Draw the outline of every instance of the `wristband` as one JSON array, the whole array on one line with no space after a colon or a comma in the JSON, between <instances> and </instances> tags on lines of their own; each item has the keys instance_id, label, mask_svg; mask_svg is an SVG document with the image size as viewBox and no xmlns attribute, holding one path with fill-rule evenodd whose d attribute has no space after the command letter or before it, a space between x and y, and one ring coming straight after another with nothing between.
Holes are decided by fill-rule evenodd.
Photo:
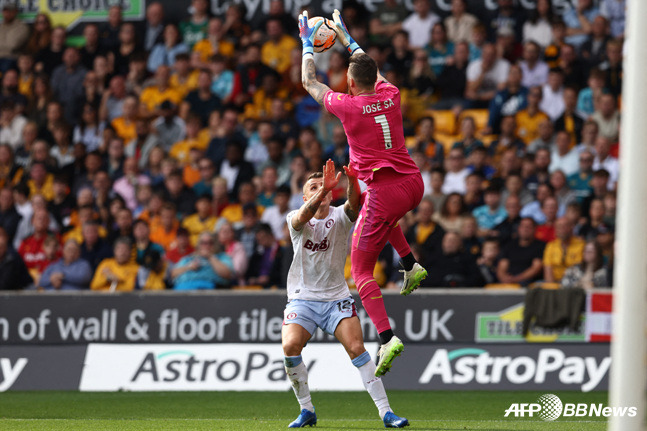
<instances>
[{"instance_id":1,"label":"wristband","mask_svg":"<svg viewBox=\"0 0 647 431\"><path fill-rule=\"evenodd\" d=\"M305 47L302 55L302 59L304 60L309 58L314 60L314 56L311 46L307 52Z\"/></svg>"},{"instance_id":2,"label":"wristband","mask_svg":"<svg viewBox=\"0 0 647 431\"><path fill-rule=\"evenodd\" d=\"M303 46L303 49L302 56L309 54L313 56L314 53L313 48L312 46Z\"/></svg>"}]
</instances>

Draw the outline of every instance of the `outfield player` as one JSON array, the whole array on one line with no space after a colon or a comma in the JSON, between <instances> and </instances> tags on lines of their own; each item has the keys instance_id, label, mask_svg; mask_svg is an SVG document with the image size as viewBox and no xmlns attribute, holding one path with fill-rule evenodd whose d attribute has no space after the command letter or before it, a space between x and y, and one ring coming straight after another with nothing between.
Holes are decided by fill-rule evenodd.
<instances>
[{"instance_id":1,"label":"outfield player","mask_svg":"<svg viewBox=\"0 0 647 431\"><path fill-rule=\"evenodd\" d=\"M307 11L298 18L303 45L302 78L304 87L321 105L341 120L350 146L350 165L368 186L353 235L351 254L351 272L361 298L363 305L378 331L382 345L378 354L376 376L381 376L389 370L393 360L403 351L403 344L393 333L388 318L380 289L373 277L374 268L380 252L388 240L401 257L404 275L401 294L406 295L418 287L427 274L426 270L417 263L401 230L397 223L407 212L417 207L422 198L424 187L420 172L407 151L404 138L399 90L380 75L375 61L360 48L349 35L336 9L333 16L338 37L351 54L347 77L349 94L336 93L317 81L313 55L313 38L321 23L314 28L309 28Z\"/></svg>"},{"instance_id":2,"label":"outfield player","mask_svg":"<svg viewBox=\"0 0 647 431\"><path fill-rule=\"evenodd\" d=\"M341 173L335 176L334 162L328 160L322 172L311 174L303 187L304 203L301 208L287 214L287 222L293 244L294 256L287 278L288 303L284 313L284 325L282 329L282 343L285 356L285 369L301 408L301 414L288 427L295 428L315 425L317 420L307 381L309 377L301 356L302 349L318 327L337 338L344 347L360 374L363 383L376 405L386 428L400 428L408 425L408 420L397 416L391 410L381 378L374 376L376 368L364 346L360 322L356 314L355 304L345 280L343 272L349 233L358 216L360 197L360 191L355 172L349 167L344 167L349 180L347 201L343 207L331 207L332 196L330 192L338 183Z\"/></svg>"}]
</instances>

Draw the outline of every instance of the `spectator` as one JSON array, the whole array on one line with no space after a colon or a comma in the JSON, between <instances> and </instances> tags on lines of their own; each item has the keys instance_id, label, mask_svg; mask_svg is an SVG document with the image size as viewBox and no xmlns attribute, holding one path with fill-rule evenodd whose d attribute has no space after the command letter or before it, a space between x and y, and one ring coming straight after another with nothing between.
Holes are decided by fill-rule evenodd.
<instances>
[{"instance_id":1,"label":"spectator","mask_svg":"<svg viewBox=\"0 0 647 431\"><path fill-rule=\"evenodd\" d=\"M114 243L113 251L114 253L114 258L105 258L99 265L90 284L90 289L95 290L122 291L132 291L136 288L137 275L139 268L138 264L131 260L132 248L132 240L127 237L118 237Z\"/></svg>"},{"instance_id":2,"label":"spectator","mask_svg":"<svg viewBox=\"0 0 647 431\"><path fill-rule=\"evenodd\" d=\"M152 122L153 127L159 138L161 146L167 153L175 143L184 139L186 135L186 124L180 117L176 115L176 105L169 100L164 100L159 106L159 117Z\"/></svg>"},{"instance_id":3,"label":"spectator","mask_svg":"<svg viewBox=\"0 0 647 431\"><path fill-rule=\"evenodd\" d=\"M222 246L225 253L231 258L233 267L235 281L241 285L245 284L244 279L248 266L248 257L243 244L237 241L235 237L235 232L232 225L228 222L224 221L219 227L217 233L217 237L219 242Z\"/></svg>"},{"instance_id":4,"label":"spectator","mask_svg":"<svg viewBox=\"0 0 647 431\"><path fill-rule=\"evenodd\" d=\"M484 176L479 172L471 172L466 178L466 192L463 196L464 208L466 212L471 212L479 206L484 205L483 196L483 188ZM473 153L476 154L477 150ZM482 153L479 150L478 153Z\"/></svg>"},{"instance_id":5,"label":"spectator","mask_svg":"<svg viewBox=\"0 0 647 431\"><path fill-rule=\"evenodd\" d=\"M430 42L424 47L429 56L429 63L435 76L439 76L447 65L451 64L454 51L454 42L448 39L446 26L442 22L438 22L432 26Z\"/></svg>"},{"instance_id":6,"label":"spectator","mask_svg":"<svg viewBox=\"0 0 647 431\"><path fill-rule=\"evenodd\" d=\"M611 33L612 37L617 38L624 38L625 32L625 16L627 8L626 0L602 0L600 3L600 11L601 15L609 20Z\"/></svg>"},{"instance_id":7,"label":"spectator","mask_svg":"<svg viewBox=\"0 0 647 431\"><path fill-rule=\"evenodd\" d=\"M87 23L83 29L83 35L85 42L84 46L80 50L81 63L87 70L91 70L94 66L95 58L100 55L104 55L105 51L100 43L100 34L98 25L91 23Z\"/></svg>"},{"instance_id":8,"label":"spectator","mask_svg":"<svg viewBox=\"0 0 647 431\"><path fill-rule=\"evenodd\" d=\"M612 286L609 272L606 265L604 265L603 257L601 248L594 240L584 245L582 262L567 268L561 281L561 288L581 288L587 290L595 288Z\"/></svg>"},{"instance_id":9,"label":"spectator","mask_svg":"<svg viewBox=\"0 0 647 431\"><path fill-rule=\"evenodd\" d=\"M15 64L19 50L25 45L29 37L29 27L17 18L18 12L18 3L11 0L3 3L2 10L2 15L3 19L0 25L0 72L4 73L9 69L15 66Z\"/></svg>"},{"instance_id":10,"label":"spectator","mask_svg":"<svg viewBox=\"0 0 647 431\"><path fill-rule=\"evenodd\" d=\"M47 73L53 70L63 62L63 53L65 49L66 35L66 27L58 26L52 30L50 44L46 47L41 49L36 53L35 60L36 62L35 67L35 71L39 73Z\"/></svg>"},{"instance_id":11,"label":"spectator","mask_svg":"<svg viewBox=\"0 0 647 431\"><path fill-rule=\"evenodd\" d=\"M483 46L481 57L477 60L474 60L469 63L466 73L467 81L466 98L470 100L473 108L486 108L495 95L497 91L504 88L508 75L510 65L507 60L497 58L496 53L495 46L491 44L487 44Z\"/></svg>"},{"instance_id":12,"label":"spectator","mask_svg":"<svg viewBox=\"0 0 647 431\"><path fill-rule=\"evenodd\" d=\"M197 244L200 234L205 231L210 232L214 231L218 218L211 214L211 201L209 195L203 195L198 197L195 204L196 212L183 219L182 226L184 228L189 232L191 244L194 248Z\"/></svg>"},{"instance_id":13,"label":"spectator","mask_svg":"<svg viewBox=\"0 0 647 431\"><path fill-rule=\"evenodd\" d=\"M52 71L51 85L54 97L63 105L65 118L69 124L76 124L79 116L81 105L78 101L82 100L83 82L87 71L80 63L80 55L76 48L69 47L65 49L63 56L63 64Z\"/></svg>"},{"instance_id":14,"label":"spectator","mask_svg":"<svg viewBox=\"0 0 647 431\"><path fill-rule=\"evenodd\" d=\"M461 227L465 217L465 211L463 197L458 193L450 193L447 197L439 213L434 214L434 221L438 223L444 230L449 231L457 232L461 230Z\"/></svg>"},{"instance_id":15,"label":"spectator","mask_svg":"<svg viewBox=\"0 0 647 431\"><path fill-rule=\"evenodd\" d=\"M207 34L205 38L198 41L193 47L193 53L199 55L199 61L193 63L202 67L209 67L209 62L214 56L219 55L223 60L233 57L235 48L232 42L223 37L223 23L221 18L216 17L208 19Z\"/></svg>"},{"instance_id":16,"label":"spectator","mask_svg":"<svg viewBox=\"0 0 647 431\"><path fill-rule=\"evenodd\" d=\"M560 215L563 215L567 205L577 200L574 192L569 189L567 182L566 177L562 171L556 170L550 174L549 182L553 189L555 198L558 200L559 206L559 211Z\"/></svg>"},{"instance_id":17,"label":"spectator","mask_svg":"<svg viewBox=\"0 0 647 431\"><path fill-rule=\"evenodd\" d=\"M0 226L3 230L7 240L11 244L17 231L21 218L21 216L16 209L14 203L13 192L11 188L5 187L0 190Z\"/></svg>"},{"instance_id":18,"label":"spectator","mask_svg":"<svg viewBox=\"0 0 647 431\"><path fill-rule=\"evenodd\" d=\"M414 0L413 5L413 13L406 18L402 23L402 29L408 33L409 37L409 46L413 48L421 48L428 44L433 26L441 20L436 14L431 11L431 6L428 0Z\"/></svg>"},{"instance_id":19,"label":"spectator","mask_svg":"<svg viewBox=\"0 0 647 431\"><path fill-rule=\"evenodd\" d=\"M494 227L489 233L489 237L492 237L498 239L499 243L502 247L506 245L511 241L517 239L517 231L521 218L519 214L521 209L521 205L519 197L517 195L509 194L505 200L505 210L507 215L505 219Z\"/></svg>"},{"instance_id":20,"label":"spectator","mask_svg":"<svg viewBox=\"0 0 647 431\"><path fill-rule=\"evenodd\" d=\"M145 170L149 161L151 151L160 144L159 138L155 134L151 133L149 120L143 117L137 117L135 120L135 138L128 142L124 150L125 156L134 158L137 162L138 167L140 171Z\"/></svg>"},{"instance_id":21,"label":"spectator","mask_svg":"<svg viewBox=\"0 0 647 431\"><path fill-rule=\"evenodd\" d=\"M579 151L575 148L571 149L571 138L567 131L560 131L556 134L555 145L550 157L551 161L548 169L550 173L557 171L562 171L567 176L575 174L578 170Z\"/></svg>"},{"instance_id":22,"label":"spectator","mask_svg":"<svg viewBox=\"0 0 647 431\"><path fill-rule=\"evenodd\" d=\"M525 286L539 279L542 273L542 258L544 254L544 243L535 239L535 223L533 219L529 218L524 218L519 222L517 233L517 238L513 240L503 247L497 269L497 277L501 283L507 283L520 284Z\"/></svg>"},{"instance_id":23,"label":"spectator","mask_svg":"<svg viewBox=\"0 0 647 431\"><path fill-rule=\"evenodd\" d=\"M20 244L18 251L28 269L40 272L46 268L47 256L44 249L44 243L50 234L49 227L50 217L48 212L44 209L39 209L34 211L31 221L33 228L33 233L24 239Z\"/></svg>"},{"instance_id":24,"label":"spectator","mask_svg":"<svg viewBox=\"0 0 647 431\"><path fill-rule=\"evenodd\" d=\"M211 73L208 69L204 69L199 72L197 79L197 88L189 93L188 93L182 106L182 110L193 114L199 116L202 125L208 124L209 116L213 111L220 110L221 106L221 101L219 97L212 93L212 78Z\"/></svg>"},{"instance_id":25,"label":"spectator","mask_svg":"<svg viewBox=\"0 0 647 431\"><path fill-rule=\"evenodd\" d=\"M226 287L228 286L233 274L233 266L231 258L225 253L220 250L221 245L216 242L212 234L208 232L203 232L200 236L196 251L192 254L184 257L176 264L171 272L171 277L173 280L173 290L179 290L214 289Z\"/></svg>"},{"instance_id":26,"label":"spectator","mask_svg":"<svg viewBox=\"0 0 647 431\"><path fill-rule=\"evenodd\" d=\"M516 40L522 40L522 27L524 19L523 13L515 4L512 0L498 0L498 8L488 24L490 31L488 35L488 40L494 40L495 36L494 32L503 29L506 31L513 33Z\"/></svg>"},{"instance_id":27,"label":"spectator","mask_svg":"<svg viewBox=\"0 0 647 431\"><path fill-rule=\"evenodd\" d=\"M462 251L462 244L460 236L455 232L446 232L442 241L442 253L431 268L429 281L422 284L434 287L478 287L483 285L482 277L478 267L473 257Z\"/></svg>"},{"instance_id":28,"label":"spectator","mask_svg":"<svg viewBox=\"0 0 647 431\"><path fill-rule=\"evenodd\" d=\"M268 40L263 44L261 52L263 63L280 73L284 73L289 68L290 62L290 54L293 49L297 47L297 43L295 39L289 35L285 34L283 24L279 18L271 18L266 21L266 33Z\"/></svg>"},{"instance_id":29,"label":"spectator","mask_svg":"<svg viewBox=\"0 0 647 431\"><path fill-rule=\"evenodd\" d=\"M100 121L105 121L110 123L115 119L119 117L123 114L123 104L127 96L125 79L121 76L115 76L110 79L108 89L103 92L99 114Z\"/></svg>"},{"instance_id":30,"label":"spectator","mask_svg":"<svg viewBox=\"0 0 647 431\"><path fill-rule=\"evenodd\" d=\"M7 144L11 146L14 151L20 147L22 143L23 130L27 122L26 118L19 113L14 103L9 100L5 100L0 106L0 144Z\"/></svg>"},{"instance_id":31,"label":"spectator","mask_svg":"<svg viewBox=\"0 0 647 431\"><path fill-rule=\"evenodd\" d=\"M570 175L567 179L568 186L574 193L579 204L581 204L592 192L591 183L593 176L593 170L592 168L595 156L590 150L585 150L580 152L578 157L579 165L578 171Z\"/></svg>"},{"instance_id":32,"label":"spectator","mask_svg":"<svg viewBox=\"0 0 647 431\"><path fill-rule=\"evenodd\" d=\"M544 219L544 223L537 227L535 233L535 238L545 243L547 243L555 239L555 223L557 218L557 214L559 206L558 201L553 196L549 196L542 202L541 209Z\"/></svg>"},{"instance_id":33,"label":"spectator","mask_svg":"<svg viewBox=\"0 0 647 431\"><path fill-rule=\"evenodd\" d=\"M434 109L452 109L456 106L465 107L467 103L465 98L465 94L467 82L467 70L469 62L469 44L463 41L456 44L454 48L454 53L452 61L444 68L441 74L437 77L436 84L441 100L434 105Z\"/></svg>"},{"instance_id":34,"label":"spectator","mask_svg":"<svg viewBox=\"0 0 647 431\"><path fill-rule=\"evenodd\" d=\"M500 205L501 201L501 191L493 187L488 187L484 193L484 198L485 204L476 208L472 213L478 222L479 234L480 237L488 236L493 229L507 218L507 211Z\"/></svg>"},{"instance_id":35,"label":"spectator","mask_svg":"<svg viewBox=\"0 0 647 431\"><path fill-rule=\"evenodd\" d=\"M591 25L591 34L588 40L583 45L581 49L581 56L588 65L589 67L595 67L605 61L606 49L607 43L611 40L611 36L609 34L609 25L608 21L604 16L600 15L594 19Z\"/></svg>"},{"instance_id":36,"label":"spectator","mask_svg":"<svg viewBox=\"0 0 647 431\"><path fill-rule=\"evenodd\" d=\"M406 19L409 14L405 6L396 0L385 0L384 2L377 5L375 12L371 15L370 26L370 32L371 36L376 43L388 43L392 38L395 39L397 34L403 35L408 38L407 32L402 32L402 22Z\"/></svg>"},{"instance_id":37,"label":"spectator","mask_svg":"<svg viewBox=\"0 0 647 431\"><path fill-rule=\"evenodd\" d=\"M611 144L606 137L599 135L596 140L595 143L596 156L593 165L593 170L596 171L600 169L606 170L610 176L607 186L609 190L614 190L619 176L619 164L618 159L610 155L610 148Z\"/></svg>"},{"instance_id":38,"label":"spectator","mask_svg":"<svg viewBox=\"0 0 647 431\"><path fill-rule=\"evenodd\" d=\"M523 59L520 63L523 78L521 83L524 87L529 88L537 86L542 86L548 81L549 67L545 62L541 60L541 47L535 42L531 41L527 41L524 46L523 53ZM544 4L549 0L543 0Z\"/></svg>"},{"instance_id":39,"label":"spectator","mask_svg":"<svg viewBox=\"0 0 647 431\"><path fill-rule=\"evenodd\" d=\"M209 0L192 0L191 5L191 18L187 21L183 21L180 26L182 37L186 43L188 48L192 49L197 42L204 39L207 35L207 29L209 17Z\"/></svg>"},{"instance_id":40,"label":"spectator","mask_svg":"<svg viewBox=\"0 0 647 431\"><path fill-rule=\"evenodd\" d=\"M564 72L558 68L554 68L550 70L547 83L542 86L542 99L539 107L544 112L546 112L552 121L556 121L563 113L565 108L564 99Z\"/></svg>"},{"instance_id":41,"label":"spectator","mask_svg":"<svg viewBox=\"0 0 647 431\"><path fill-rule=\"evenodd\" d=\"M616 97L621 96L623 71L622 56L622 43L615 40L611 40L607 42L606 49L606 61L602 62L598 67L605 72L606 76L605 87Z\"/></svg>"},{"instance_id":42,"label":"spectator","mask_svg":"<svg viewBox=\"0 0 647 431\"><path fill-rule=\"evenodd\" d=\"M146 7L145 20L142 26L143 27L141 31L144 51L150 52L156 44L163 42L164 18L164 10L163 5L159 2L155 1L151 3L148 3Z\"/></svg>"},{"instance_id":43,"label":"spectator","mask_svg":"<svg viewBox=\"0 0 647 431\"><path fill-rule=\"evenodd\" d=\"M80 245L80 258L89 263L92 270L94 273L100 262L112 256L112 251L107 241L101 238L99 229L103 227L95 220L91 220L82 224L82 242Z\"/></svg>"},{"instance_id":44,"label":"spectator","mask_svg":"<svg viewBox=\"0 0 647 431\"><path fill-rule=\"evenodd\" d=\"M80 259L80 246L76 240L72 239L66 241L64 245L61 259L49 265L42 274L39 281L39 287L46 290L80 290L87 289L92 278L92 269L86 260Z\"/></svg>"},{"instance_id":45,"label":"spectator","mask_svg":"<svg viewBox=\"0 0 647 431\"><path fill-rule=\"evenodd\" d=\"M24 95L20 93L19 73L14 69L8 69L2 76L2 84L0 90L0 103L3 104L6 102L13 102L14 105L19 112L23 112L27 104L27 99Z\"/></svg>"},{"instance_id":46,"label":"spectator","mask_svg":"<svg viewBox=\"0 0 647 431\"><path fill-rule=\"evenodd\" d=\"M171 248L176 239L179 223L176 217L176 206L172 203L165 203L162 207L160 213L160 224L152 227L150 237L151 241L159 244L165 249Z\"/></svg>"},{"instance_id":47,"label":"spectator","mask_svg":"<svg viewBox=\"0 0 647 431\"><path fill-rule=\"evenodd\" d=\"M33 27L25 48L26 52L32 55L37 54L40 50L48 47L50 43L52 35L52 24L48 14L44 12L40 12L35 16Z\"/></svg>"},{"instance_id":48,"label":"spectator","mask_svg":"<svg viewBox=\"0 0 647 431\"><path fill-rule=\"evenodd\" d=\"M240 194L240 190L243 184L250 182L254 178L255 169L253 164L243 159L243 151L235 142L231 142L226 145L225 158L219 166L219 170L220 176L224 178L227 182L230 197L233 201Z\"/></svg>"},{"instance_id":49,"label":"spectator","mask_svg":"<svg viewBox=\"0 0 647 431\"><path fill-rule=\"evenodd\" d=\"M12 249L8 237L4 234L0 234L0 291L7 290L21 290L26 288L31 285L33 281L20 255Z\"/></svg>"},{"instance_id":50,"label":"spectator","mask_svg":"<svg viewBox=\"0 0 647 431\"><path fill-rule=\"evenodd\" d=\"M598 107L590 118L598 124L599 135L613 142L617 141L619 136L620 114L617 109L615 97L611 94L604 94L600 97Z\"/></svg>"},{"instance_id":51,"label":"spectator","mask_svg":"<svg viewBox=\"0 0 647 431\"><path fill-rule=\"evenodd\" d=\"M447 195L451 193L455 193L464 194L466 190L465 184L465 180L470 171L465 165L464 152L461 148L452 148L449 153L446 162L445 162L447 170L442 187L442 193Z\"/></svg>"},{"instance_id":52,"label":"spectator","mask_svg":"<svg viewBox=\"0 0 647 431\"><path fill-rule=\"evenodd\" d=\"M441 245L445 232L443 228L433 221L434 209L434 203L430 198L424 197L417 209L415 215L415 222L409 229L406 235L407 241L411 244L415 244L419 245L424 258L421 261L426 268L432 266L436 260L441 254Z\"/></svg>"},{"instance_id":53,"label":"spectator","mask_svg":"<svg viewBox=\"0 0 647 431\"><path fill-rule=\"evenodd\" d=\"M565 87L571 87L578 91L581 87L587 77L587 66L577 55L575 48L567 43L561 46L558 62L558 66L564 73L564 83Z\"/></svg>"},{"instance_id":54,"label":"spectator","mask_svg":"<svg viewBox=\"0 0 647 431\"><path fill-rule=\"evenodd\" d=\"M489 104L489 116L486 134L491 133L500 134L500 125L502 117L507 116L513 116L526 107L527 101L528 89L522 85L522 79L523 73L521 68L517 65L512 65L509 69L507 80L504 89L497 92L495 96Z\"/></svg>"},{"instance_id":55,"label":"spectator","mask_svg":"<svg viewBox=\"0 0 647 431\"><path fill-rule=\"evenodd\" d=\"M176 240L174 244L171 248L167 250L164 256L166 260L172 265L170 266L177 264L182 258L191 254L194 252L194 248L191 244L190 239L190 235L187 229L180 227L177 232L176 236Z\"/></svg>"},{"instance_id":56,"label":"spectator","mask_svg":"<svg viewBox=\"0 0 647 431\"><path fill-rule=\"evenodd\" d=\"M86 152L90 153L98 149L102 143L102 136L105 125L104 123L99 121L97 109L91 104L87 103L82 107L81 118L78 125L74 128L73 135L73 142L76 143L82 142L85 146Z\"/></svg>"},{"instance_id":57,"label":"spectator","mask_svg":"<svg viewBox=\"0 0 647 431\"><path fill-rule=\"evenodd\" d=\"M584 119L577 110L577 91L571 87L566 87L564 90L564 103L565 109L563 113L555 122L555 129L558 131L566 131L570 137L570 145L573 146L577 145L581 140L582 135L581 135L584 124Z\"/></svg>"},{"instance_id":58,"label":"spectator","mask_svg":"<svg viewBox=\"0 0 647 431\"><path fill-rule=\"evenodd\" d=\"M166 110L174 111L175 107L181 102L182 98L181 94L176 90L170 87L170 68L165 65L160 65L155 69L154 84L144 89L140 95L140 102L145 106L147 113L157 113L162 116L167 117L163 111ZM173 105L163 105L164 101L168 101Z\"/></svg>"},{"instance_id":59,"label":"spectator","mask_svg":"<svg viewBox=\"0 0 647 431\"><path fill-rule=\"evenodd\" d=\"M477 260L477 264L482 277L485 284L492 284L498 282L497 275L498 257L500 253L499 243L493 239L486 239L483 244L480 255Z\"/></svg>"},{"instance_id":60,"label":"spectator","mask_svg":"<svg viewBox=\"0 0 647 431\"><path fill-rule=\"evenodd\" d=\"M173 66L176 60L176 56L180 54L187 54L191 48L182 42L182 37L178 28L175 24L167 24L165 27L163 37L163 43L157 43L151 52L147 64L147 68L151 73L155 73L162 66ZM197 0L201 2L205 0Z\"/></svg>"},{"instance_id":61,"label":"spectator","mask_svg":"<svg viewBox=\"0 0 647 431\"><path fill-rule=\"evenodd\" d=\"M587 82L588 86L580 91L578 95L577 110L584 115L589 116L595 112L595 105L604 92L604 88L605 76L604 72L597 68L593 68L590 72L589 77Z\"/></svg>"},{"instance_id":62,"label":"spectator","mask_svg":"<svg viewBox=\"0 0 647 431\"><path fill-rule=\"evenodd\" d=\"M527 152L531 154L537 153L541 150L548 152L550 155L550 152L555 145L555 140L554 127L553 122L548 118L546 118L539 123L538 132L538 137L529 144L527 148Z\"/></svg>"},{"instance_id":63,"label":"spectator","mask_svg":"<svg viewBox=\"0 0 647 431\"><path fill-rule=\"evenodd\" d=\"M603 199L595 198L590 201L587 222L580 226L576 230L576 234L581 237L586 241L595 241L598 235L607 232L613 228L604 222L605 210L605 205Z\"/></svg>"},{"instance_id":64,"label":"spectator","mask_svg":"<svg viewBox=\"0 0 647 431\"><path fill-rule=\"evenodd\" d=\"M453 43L463 42L467 42L470 40L474 26L478 23L478 19L474 15L467 13L467 5L465 0L452 0L451 5L451 15L444 19L444 23L447 29L448 37Z\"/></svg>"},{"instance_id":65,"label":"spectator","mask_svg":"<svg viewBox=\"0 0 647 431\"><path fill-rule=\"evenodd\" d=\"M567 219L563 217L557 220L555 224L556 239L548 243L545 249L543 258L544 270L544 280L549 283L559 283L561 280L567 268L580 263L582 260L582 255L585 243L581 238L572 236L573 227L572 223Z\"/></svg>"},{"instance_id":66,"label":"spectator","mask_svg":"<svg viewBox=\"0 0 647 431\"><path fill-rule=\"evenodd\" d=\"M281 270L281 257L280 246L273 234L271 226L265 223L260 223L256 232L256 244L254 252L249 261L248 269L246 275L248 285L259 285L265 288L280 284Z\"/></svg>"},{"instance_id":67,"label":"spectator","mask_svg":"<svg viewBox=\"0 0 647 431\"><path fill-rule=\"evenodd\" d=\"M535 9L530 12L529 19L523 24L523 42L534 42L543 50L551 43L552 35L551 24L554 20L553 15L553 11L552 0L537 0Z\"/></svg>"},{"instance_id":68,"label":"spectator","mask_svg":"<svg viewBox=\"0 0 647 431\"><path fill-rule=\"evenodd\" d=\"M592 0L577 0L577 6L572 6L564 12L563 19L567 27L567 32L566 43L570 44L579 49L588 39L591 32L591 24L599 14L599 9L595 7Z\"/></svg>"},{"instance_id":69,"label":"spectator","mask_svg":"<svg viewBox=\"0 0 647 431\"><path fill-rule=\"evenodd\" d=\"M135 242L136 262L139 266L137 277L137 285L140 289L151 290L161 290L166 288L164 280L165 272L165 264L163 259L164 249L160 245L150 241L150 231L148 223L140 219L134 222L133 230L134 242Z\"/></svg>"},{"instance_id":70,"label":"spectator","mask_svg":"<svg viewBox=\"0 0 647 431\"><path fill-rule=\"evenodd\" d=\"M283 233L283 224L285 224L286 217L289 211L290 188L286 184L277 188L274 197L274 204L266 207L261 218L261 222L271 225L274 237L279 241L284 240Z\"/></svg>"}]
</instances>

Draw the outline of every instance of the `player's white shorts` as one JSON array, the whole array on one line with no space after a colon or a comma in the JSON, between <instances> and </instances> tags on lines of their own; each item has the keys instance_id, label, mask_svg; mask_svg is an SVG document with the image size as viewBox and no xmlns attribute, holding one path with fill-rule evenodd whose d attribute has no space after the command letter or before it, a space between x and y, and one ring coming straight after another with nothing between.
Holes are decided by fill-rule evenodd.
<instances>
[{"instance_id":1,"label":"player's white shorts","mask_svg":"<svg viewBox=\"0 0 647 431\"><path fill-rule=\"evenodd\" d=\"M355 302L351 296L347 298L328 302L312 301L295 299L288 303L284 312L283 325L295 323L301 326L313 335L318 327L327 333L333 335L337 326L342 319L357 316Z\"/></svg>"}]
</instances>

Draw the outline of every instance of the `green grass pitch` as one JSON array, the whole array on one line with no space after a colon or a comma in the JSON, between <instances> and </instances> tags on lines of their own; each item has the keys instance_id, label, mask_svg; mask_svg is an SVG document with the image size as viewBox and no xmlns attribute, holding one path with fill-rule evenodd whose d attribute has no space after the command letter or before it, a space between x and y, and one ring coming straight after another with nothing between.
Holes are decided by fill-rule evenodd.
<instances>
[{"instance_id":1,"label":"green grass pitch","mask_svg":"<svg viewBox=\"0 0 647 431\"><path fill-rule=\"evenodd\" d=\"M75 392L8 392L0 394L0 430L263 430L283 430L298 415L299 409L292 391L286 392L166 392L83 393ZM480 391L446 392L389 391L390 404L397 414L409 418L412 425L406 429L429 430L535 430L547 431L578 430L606 430L606 418L561 418L554 422L545 422L538 418L504 418L504 411L513 403L533 403L543 392L484 392ZM350 429L366 430L384 428L370 397L365 392L313 392L313 399L318 417L317 429L335 430ZM588 393L556 391L563 403L607 403L607 392Z\"/></svg>"}]
</instances>

